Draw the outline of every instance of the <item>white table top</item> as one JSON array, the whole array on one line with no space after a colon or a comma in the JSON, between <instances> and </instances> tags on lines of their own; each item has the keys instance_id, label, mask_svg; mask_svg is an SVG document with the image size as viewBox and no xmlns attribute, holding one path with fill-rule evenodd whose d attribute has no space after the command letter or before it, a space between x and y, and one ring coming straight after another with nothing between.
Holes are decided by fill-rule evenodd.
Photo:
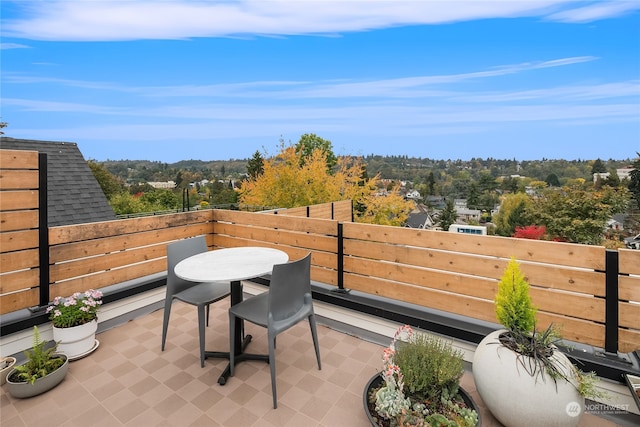
<instances>
[{"instance_id":1,"label":"white table top","mask_svg":"<svg viewBox=\"0 0 640 427\"><path fill-rule=\"evenodd\" d=\"M271 273L275 264L282 264L289 260L287 253L276 249L260 247L234 247L209 251L192 256L178 263L175 268L175 274L182 279L197 282L222 282L239 281L257 277Z\"/></svg>"}]
</instances>

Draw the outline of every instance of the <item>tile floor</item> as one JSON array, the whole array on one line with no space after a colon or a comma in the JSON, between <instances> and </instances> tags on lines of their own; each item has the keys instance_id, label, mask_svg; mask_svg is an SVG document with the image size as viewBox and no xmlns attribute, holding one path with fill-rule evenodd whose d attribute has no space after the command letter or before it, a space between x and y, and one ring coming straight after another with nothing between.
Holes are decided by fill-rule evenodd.
<instances>
[{"instance_id":1,"label":"tile floor","mask_svg":"<svg viewBox=\"0 0 640 427\"><path fill-rule=\"evenodd\" d=\"M33 426L106 426L222 426L226 427L287 426L366 427L370 425L363 409L362 394L365 384L380 368L382 346L335 330L321 324L318 331L321 348L322 370L317 369L308 324L302 323L278 337L277 362L278 409L272 409L269 365L258 361L244 362L236 366L236 375L221 387L216 381L227 363L221 359L208 359L202 369L199 362L196 308L176 302L173 307L165 352L161 352L162 309L99 334L100 347L90 356L72 362L66 379L56 388L42 395L26 400L14 399L3 389L0 396L0 424L4 427ZM228 349L227 314L228 302L212 304L211 324L207 331L207 349L220 350ZM501 426L483 406L476 392L471 374L466 372L461 383L481 407L482 425L486 427ZM267 353L265 329L248 324L245 331L254 337L247 351L254 353ZM617 425L590 414L584 414L580 427Z\"/></svg>"}]
</instances>

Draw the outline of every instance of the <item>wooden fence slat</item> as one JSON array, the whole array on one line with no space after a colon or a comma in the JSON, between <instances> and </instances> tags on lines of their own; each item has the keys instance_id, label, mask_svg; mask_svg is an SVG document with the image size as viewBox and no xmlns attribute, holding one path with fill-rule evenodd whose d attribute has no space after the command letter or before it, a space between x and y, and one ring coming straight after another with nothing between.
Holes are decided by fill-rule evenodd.
<instances>
[{"instance_id":1,"label":"wooden fence slat","mask_svg":"<svg viewBox=\"0 0 640 427\"><path fill-rule=\"evenodd\" d=\"M508 262L508 259L429 249L403 245L394 245L377 242L371 242L360 240L345 240L343 245L345 253L351 256L383 260L434 269L443 270L450 273L478 276L499 280L502 276ZM548 265L528 263L521 263L522 270L530 282L538 286L584 293L600 296L605 296L604 273L584 270L568 269L557 267L550 269Z\"/></svg>"},{"instance_id":2,"label":"wooden fence slat","mask_svg":"<svg viewBox=\"0 0 640 427\"><path fill-rule=\"evenodd\" d=\"M18 292L0 296L0 316L9 313L28 307L37 306L39 301L39 293L37 289L31 289L20 292Z\"/></svg>"},{"instance_id":3,"label":"wooden fence slat","mask_svg":"<svg viewBox=\"0 0 640 427\"><path fill-rule=\"evenodd\" d=\"M269 242L275 242L291 246L304 247L315 250L327 251L331 251L335 252L337 248L337 238L333 236L303 233L284 229L261 228L255 227L250 228L242 225L218 222L214 226L214 235L228 235L248 239Z\"/></svg>"},{"instance_id":4,"label":"wooden fence slat","mask_svg":"<svg viewBox=\"0 0 640 427\"><path fill-rule=\"evenodd\" d=\"M82 242L75 241L67 244L62 243L50 248L50 262L55 263L99 255L104 255L119 251L156 244L160 242L166 244L175 240L205 234L210 231L211 226L204 224L196 224L192 225L185 225L177 227L140 232L139 233L105 237Z\"/></svg>"},{"instance_id":5,"label":"wooden fence slat","mask_svg":"<svg viewBox=\"0 0 640 427\"><path fill-rule=\"evenodd\" d=\"M97 289L145 276L165 271L167 266L166 259L156 259L151 261L128 266L121 268L89 275L77 277L73 279L58 283L52 284L50 288L50 296L68 296L75 292L83 292L89 289Z\"/></svg>"},{"instance_id":6,"label":"wooden fence slat","mask_svg":"<svg viewBox=\"0 0 640 427\"><path fill-rule=\"evenodd\" d=\"M307 232L314 234L337 235L337 221L324 219L308 218L291 217L283 215L271 215L259 213L236 211L213 210L215 221L230 222L244 225L248 227L257 226L257 227L282 228L292 231Z\"/></svg>"},{"instance_id":7,"label":"wooden fence slat","mask_svg":"<svg viewBox=\"0 0 640 427\"><path fill-rule=\"evenodd\" d=\"M39 210L15 210L17 211L0 212L0 224L2 232L15 231L29 229L34 229L39 227L38 219L39 219Z\"/></svg>"},{"instance_id":8,"label":"wooden fence slat","mask_svg":"<svg viewBox=\"0 0 640 427\"><path fill-rule=\"evenodd\" d=\"M55 264L50 268L50 278L51 282L58 282L83 275L112 270L134 264L159 258L166 257L166 244L162 243L155 245L140 247L108 254L102 256L86 258Z\"/></svg>"},{"instance_id":9,"label":"wooden fence slat","mask_svg":"<svg viewBox=\"0 0 640 427\"><path fill-rule=\"evenodd\" d=\"M0 169L37 169L39 164L37 151L13 150L0 149Z\"/></svg>"},{"instance_id":10,"label":"wooden fence slat","mask_svg":"<svg viewBox=\"0 0 640 427\"><path fill-rule=\"evenodd\" d=\"M619 284L619 299L622 300L640 302L640 276L618 276Z\"/></svg>"},{"instance_id":11,"label":"wooden fence slat","mask_svg":"<svg viewBox=\"0 0 640 427\"><path fill-rule=\"evenodd\" d=\"M640 276L640 250L624 249L619 249L619 269L620 273L625 274L631 274Z\"/></svg>"},{"instance_id":12,"label":"wooden fence slat","mask_svg":"<svg viewBox=\"0 0 640 427\"><path fill-rule=\"evenodd\" d=\"M12 252L0 253L0 273L3 273L15 271L32 268L39 267L39 254L37 249L29 249L27 250L23 250Z\"/></svg>"},{"instance_id":13,"label":"wooden fence slat","mask_svg":"<svg viewBox=\"0 0 640 427\"><path fill-rule=\"evenodd\" d=\"M145 231L154 231L169 228L184 226L191 226L198 223L205 223L209 221L212 214L210 209L205 211L189 212L127 219L66 226L51 227L49 230L49 236L50 244L54 246L63 243L67 243L128 234L132 234Z\"/></svg>"},{"instance_id":14,"label":"wooden fence slat","mask_svg":"<svg viewBox=\"0 0 640 427\"><path fill-rule=\"evenodd\" d=\"M348 273L345 277L345 287L355 290L410 303L421 305L431 308L486 321L496 322L492 301L484 300L448 292L416 286L406 285L374 277L369 277Z\"/></svg>"},{"instance_id":15,"label":"wooden fence slat","mask_svg":"<svg viewBox=\"0 0 640 427\"><path fill-rule=\"evenodd\" d=\"M635 351L640 348L640 330L635 329L635 330L619 328L618 352L627 353Z\"/></svg>"},{"instance_id":16,"label":"wooden fence slat","mask_svg":"<svg viewBox=\"0 0 640 427\"><path fill-rule=\"evenodd\" d=\"M14 191L0 191L0 211L24 210L27 209L37 209L39 205L38 202L38 190L16 190Z\"/></svg>"},{"instance_id":17,"label":"wooden fence slat","mask_svg":"<svg viewBox=\"0 0 640 427\"><path fill-rule=\"evenodd\" d=\"M4 232L0 233L0 252L6 252L17 251L27 249L38 248L38 230L21 230L23 231Z\"/></svg>"},{"instance_id":18,"label":"wooden fence slat","mask_svg":"<svg viewBox=\"0 0 640 427\"><path fill-rule=\"evenodd\" d=\"M5 294L31 288L37 287L39 284L39 269L30 269L28 270L20 270L2 275L0 282L0 294L4 295Z\"/></svg>"},{"instance_id":19,"label":"wooden fence slat","mask_svg":"<svg viewBox=\"0 0 640 427\"><path fill-rule=\"evenodd\" d=\"M3 191L12 190L16 190L39 189L39 174L37 170L10 170L0 169L0 187Z\"/></svg>"},{"instance_id":20,"label":"wooden fence slat","mask_svg":"<svg viewBox=\"0 0 640 427\"><path fill-rule=\"evenodd\" d=\"M412 246L423 247L488 256L497 256L508 259L513 256L520 261L532 261L554 265L586 268L594 270L604 270L604 258L605 248L585 245L491 236L479 236L448 232L366 224L346 223L342 226L344 238L376 241L391 244L401 244Z\"/></svg>"},{"instance_id":21,"label":"wooden fence slat","mask_svg":"<svg viewBox=\"0 0 640 427\"><path fill-rule=\"evenodd\" d=\"M619 325L622 327L632 328L640 331L640 303L619 302Z\"/></svg>"}]
</instances>

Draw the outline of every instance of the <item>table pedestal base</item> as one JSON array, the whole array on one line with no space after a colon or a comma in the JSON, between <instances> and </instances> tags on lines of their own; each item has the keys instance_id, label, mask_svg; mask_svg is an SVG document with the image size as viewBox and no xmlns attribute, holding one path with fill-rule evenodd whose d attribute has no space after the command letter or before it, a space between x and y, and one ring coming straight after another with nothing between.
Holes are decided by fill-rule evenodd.
<instances>
[{"instance_id":1,"label":"table pedestal base","mask_svg":"<svg viewBox=\"0 0 640 427\"><path fill-rule=\"evenodd\" d=\"M257 360L269 363L269 356L267 355L254 354L244 353L244 350L248 345L253 337L250 335L246 335L242 341L242 352L236 353L235 360L235 364L249 360ZM221 358L230 359L230 352L223 352L205 351L205 358ZM230 375L230 365L228 364L218 379L218 385L225 385Z\"/></svg>"}]
</instances>

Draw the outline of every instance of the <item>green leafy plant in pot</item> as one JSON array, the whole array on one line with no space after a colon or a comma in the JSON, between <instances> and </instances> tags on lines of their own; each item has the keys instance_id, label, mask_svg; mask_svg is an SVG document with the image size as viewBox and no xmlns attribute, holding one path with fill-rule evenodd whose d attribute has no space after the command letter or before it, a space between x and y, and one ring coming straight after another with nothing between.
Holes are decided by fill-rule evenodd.
<instances>
[{"instance_id":1,"label":"green leafy plant in pot","mask_svg":"<svg viewBox=\"0 0 640 427\"><path fill-rule=\"evenodd\" d=\"M24 352L27 359L25 363L15 366L7 377L7 385L9 393L15 397L22 398L34 396L49 390L59 384L64 378L68 370L68 359L66 355L56 353L56 345L46 348L47 342L41 339L37 326L34 326L33 339L33 347Z\"/></svg>"},{"instance_id":2,"label":"green leafy plant in pot","mask_svg":"<svg viewBox=\"0 0 640 427\"><path fill-rule=\"evenodd\" d=\"M383 350L383 371L372 378L365 388L364 401L372 425L385 427L402 426L475 426L479 424L479 416L475 404L469 395L460 387L459 382L464 370L461 352L452 348L450 344L436 337L414 332L410 326L403 326L398 329L390 346Z\"/></svg>"},{"instance_id":3,"label":"green leafy plant in pot","mask_svg":"<svg viewBox=\"0 0 640 427\"><path fill-rule=\"evenodd\" d=\"M562 339L559 330L552 324L541 332L536 329L536 310L531 301L529 284L515 258L511 258L503 273L495 300L496 317L505 329L494 331L482 340L476 349L473 361L473 373L478 393L494 416L505 426L521 425L524 420L535 421L536 425L577 426L584 412L584 397L597 398L606 396L596 388L597 380L594 373L585 373L572 364L556 345Z\"/></svg>"}]
</instances>

